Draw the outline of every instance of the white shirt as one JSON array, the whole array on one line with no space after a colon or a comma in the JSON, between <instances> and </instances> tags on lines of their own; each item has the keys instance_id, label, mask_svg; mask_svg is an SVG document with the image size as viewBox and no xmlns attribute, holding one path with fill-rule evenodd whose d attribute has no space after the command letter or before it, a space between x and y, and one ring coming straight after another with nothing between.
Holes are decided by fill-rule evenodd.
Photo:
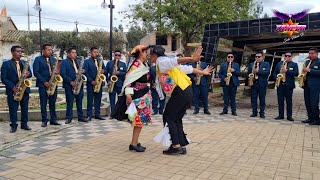
<instances>
[{"instance_id":1,"label":"white shirt","mask_svg":"<svg viewBox=\"0 0 320 180\"><path fill-rule=\"evenodd\" d=\"M157 58L156 65L158 66L160 73L165 73L167 74L169 70L170 70L176 67L180 69L183 73L188 74L192 74L193 70L193 67L189 65L179 65L178 62L178 57L173 57L173 58L165 56L162 56Z\"/></svg>"}]
</instances>

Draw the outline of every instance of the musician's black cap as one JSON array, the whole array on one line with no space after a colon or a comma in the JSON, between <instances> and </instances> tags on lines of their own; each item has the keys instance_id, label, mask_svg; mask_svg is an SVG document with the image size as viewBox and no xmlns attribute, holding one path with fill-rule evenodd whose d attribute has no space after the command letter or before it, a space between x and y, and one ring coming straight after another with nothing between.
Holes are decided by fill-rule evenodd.
<instances>
[{"instance_id":1,"label":"musician's black cap","mask_svg":"<svg viewBox=\"0 0 320 180\"><path fill-rule=\"evenodd\" d=\"M158 45L152 45L148 46L150 47L150 52L153 53L157 54L159 56L165 56L165 50L162 46Z\"/></svg>"}]
</instances>

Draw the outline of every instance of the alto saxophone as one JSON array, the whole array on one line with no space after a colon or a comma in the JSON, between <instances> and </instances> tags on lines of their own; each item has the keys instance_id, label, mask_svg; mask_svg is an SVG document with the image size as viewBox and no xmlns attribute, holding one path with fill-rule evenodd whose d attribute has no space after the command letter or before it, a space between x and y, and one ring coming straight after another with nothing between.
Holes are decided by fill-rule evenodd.
<instances>
[{"instance_id":1,"label":"alto saxophone","mask_svg":"<svg viewBox=\"0 0 320 180\"><path fill-rule=\"evenodd\" d=\"M306 79L306 76L307 72L304 72L303 69L302 69L300 74L298 75L299 81L299 87L303 88L304 87L304 83ZM310 66L312 61L309 59L307 59L307 62L309 60L309 62L307 66L306 65L306 61L304 64L303 68L307 67L308 69Z\"/></svg>"},{"instance_id":2,"label":"alto saxophone","mask_svg":"<svg viewBox=\"0 0 320 180\"><path fill-rule=\"evenodd\" d=\"M95 80L96 84L94 88L94 92L96 93L100 92L101 87L102 83L106 81L106 77L102 72L102 74L100 73L102 69L103 62L102 58L98 58L100 59L99 67L97 73L96 79Z\"/></svg>"},{"instance_id":3,"label":"alto saxophone","mask_svg":"<svg viewBox=\"0 0 320 180\"><path fill-rule=\"evenodd\" d=\"M196 83L194 84L199 85L200 85L201 79L201 77L204 75L197 74L196 79ZM199 60L196 65L196 69L197 69L201 70L201 63Z\"/></svg>"},{"instance_id":4,"label":"alto saxophone","mask_svg":"<svg viewBox=\"0 0 320 180\"><path fill-rule=\"evenodd\" d=\"M229 86L232 75L231 68L232 62L229 62L228 67L227 74L227 76L226 79L227 77L226 81L226 85Z\"/></svg>"},{"instance_id":5,"label":"alto saxophone","mask_svg":"<svg viewBox=\"0 0 320 180\"><path fill-rule=\"evenodd\" d=\"M24 66L22 73L18 82L16 85L16 86L18 89L18 91L12 96L14 96L14 100L17 101L21 101L23 97L25 91L27 87L31 87L32 83L32 81L31 81L24 76L28 71L30 60L29 56L27 56L27 60Z\"/></svg>"},{"instance_id":6,"label":"alto saxophone","mask_svg":"<svg viewBox=\"0 0 320 180\"><path fill-rule=\"evenodd\" d=\"M118 77L116 75L112 75L110 78L109 91L109 93L112 93L114 88L115 83L118 81ZM118 60L115 60L114 68L113 69L113 74L116 70L117 72L118 66Z\"/></svg>"},{"instance_id":7,"label":"alto saxophone","mask_svg":"<svg viewBox=\"0 0 320 180\"><path fill-rule=\"evenodd\" d=\"M58 71L58 62L60 58L58 57L56 58L56 62L55 64L52 72L51 73L50 81L49 82L50 84L48 88L47 89L47 94L50 96L54 95L57 85L57 84L62 82L63 80L63 79L58 73L57 75Z\"/></svg>"},{"instance_id":8,"label":"alto saxophone","mask_svg":"<svg viewBox=\"0 0 320 180\"><path fill-rule=\"evenodd\" d=\"M286 73L282 72L281 73L282 69L287 69L287 63L288 65L287 61L284 61L281 67L281 70L279 74L277 74L276 86L279 87L281 82L286 82Z\"/></svg>"},{"instance_id":9,"label":"alto saxophone","mask_svg":"<svg viewBox=\"0 0 320 180\"><path fill-rule=\"evenodd\" d=\"M86 82L87 80L86 76L84 75L82 71L83 71L83 68L84 58L85 57L81 56L81 60L80 65L78 69L78 71L76 75L75 82L75 86L73 88L73 92L76 96L77 95L80 93L81 88L83 84L83 82Z\"/></svg>"}]
</instances>

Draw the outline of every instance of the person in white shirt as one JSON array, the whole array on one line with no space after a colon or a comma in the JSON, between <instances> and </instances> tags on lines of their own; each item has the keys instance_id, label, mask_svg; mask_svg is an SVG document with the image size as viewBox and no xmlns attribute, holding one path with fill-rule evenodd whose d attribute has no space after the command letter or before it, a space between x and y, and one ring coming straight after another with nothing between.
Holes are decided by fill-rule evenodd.
<instances>
[{"instance_id":1,"label":"person in white shirt","mask_svg":"<svg viewBox=\"0 0 320 180\"><path fill-rule=\"evenodd\" d=\"M172 145L168 149L163 151L164 154L186 154L186 150L185 146L189 144L185 134L183 128L182 120L186 112L190 105L193 96L190 78L185 75L186 74L196 73L197 74L208 75L212 72L213 68L209 66L205 69L201 71L190 66L180 64L199 61L201 56L202 48L200 46L192 57L184 57L180 58L174 57L168 57L164 55L165 49L160 46L155 45L150 47L150 56L151 62L156 64L158 70L158 74L156 79L157 83L157 88L156 88L161 100L163 97L163 93L161 87L166 93L169 90L164 88L169 87L173 87L172 91L171 96L167 104L163 116L164 126L167 122L172 142ZM179 80L180 81L181 76L187 83L187 87L181 87L184 85L179 82L175 86L170 86L173 84L163 85L164 83L160 84L162 79L170 72L176 68L177 68L181 71L174 71L178 72ZM161 77L159 80L159 74Z\"/></svg>"}]
</instances>

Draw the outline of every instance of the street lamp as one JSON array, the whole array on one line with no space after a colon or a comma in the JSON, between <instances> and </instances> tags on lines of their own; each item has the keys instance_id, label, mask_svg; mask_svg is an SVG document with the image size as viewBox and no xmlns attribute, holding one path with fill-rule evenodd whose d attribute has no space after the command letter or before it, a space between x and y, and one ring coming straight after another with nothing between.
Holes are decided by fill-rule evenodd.
<instances>
[{"instance_id":1,"label":"street lamp","mask_svg":"<svg viewBox=\"0 0 320 180\"><path fill-rule=\"evenodd\" d=\"M36 0L36 4L33 8L37 11L39 11L39 37L40 51L41 56L42 54L41 48L42 42L42 37L41 22L41 9L42 11L40 4L40 0Z\"/></svg>"},{"instance_id":2,"label":"street lamp","mask_svg":"<svg viewBox=\"0 0 320 180\"><path fill-rule=\"evenodd\" d=\"M106 0L103 0L103 3L101 4L101 8L106 9L106 8L110 8L110 39L109 46L110 50L109 48L110 54L110 60L112 60L112 37L113 21L113 8L115 8L115 6L113 4L113 0L110 0L110 5L106 5L108 4L104 1Z\"/></svg>"}]
</instances>

